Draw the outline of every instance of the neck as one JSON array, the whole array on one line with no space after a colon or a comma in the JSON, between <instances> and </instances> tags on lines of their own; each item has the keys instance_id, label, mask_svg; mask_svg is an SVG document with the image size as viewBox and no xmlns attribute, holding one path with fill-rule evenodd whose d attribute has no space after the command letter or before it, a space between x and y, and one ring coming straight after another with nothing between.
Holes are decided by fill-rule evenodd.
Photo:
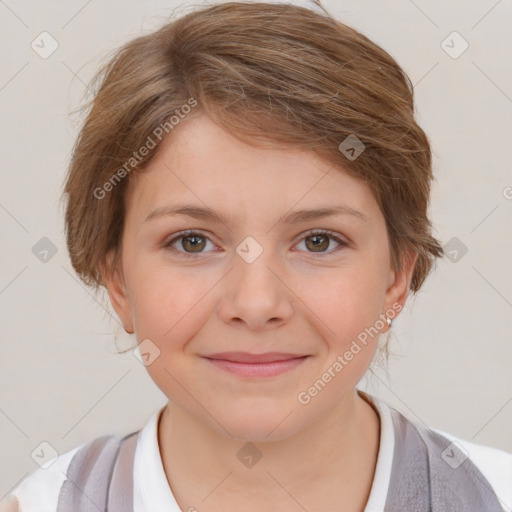
<instances>
[{"instance_id":1,"label":"neck","mask_svg":"<svg viewBox=\"0 0 512 512\"><path fill-rule=\"evenodd\" d=\"M237 503L245 503L245 511L249 499L256 511L264 503L287 503L290 510L298 506L294 499L308 510L318 508L319 499L324 503L338 503L342 497L345 510L363 510L371 489L379 446L380 428L379 417L375 410L354 391L343 399L338 406L306 428L285 439L254 444L261 454L260 460L248 470L235 456L248 442L231 438L209 428L176 404L169 402L160 417L158 429L159 445L167 480L180 506L185 510L192 506L200 506L207 495L211 510L221 509L228 503L228 510Z\"/></svg>"}]
</instances>

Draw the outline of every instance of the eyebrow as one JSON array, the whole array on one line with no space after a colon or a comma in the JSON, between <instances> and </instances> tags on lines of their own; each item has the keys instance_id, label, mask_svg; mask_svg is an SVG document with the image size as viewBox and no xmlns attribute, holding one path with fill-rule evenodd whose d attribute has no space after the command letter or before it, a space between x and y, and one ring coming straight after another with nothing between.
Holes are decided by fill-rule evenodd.
<instances>
[{"instance_id":1,"label":"eyebrow","mask_svg":"<svg viewBox=\"0 0 512 512\"><path fill-rule=\"evenodd\" d=\"M172 206L166 206L160 207L154 210L145 218L144 222L165 216L185 215L191 217L201 220L207 220L228 225L232 222L231 216L215 211L210 208L192 204L179 204ZM277 223L291 224L333 216L342 215L349 215L365 222L369 221L368 216L361 212L350 207L342 205L337 205L329 207L324 207L312 209L304 209L293 211L283 215L279 218Z\"/></svg>"}]
</instances>

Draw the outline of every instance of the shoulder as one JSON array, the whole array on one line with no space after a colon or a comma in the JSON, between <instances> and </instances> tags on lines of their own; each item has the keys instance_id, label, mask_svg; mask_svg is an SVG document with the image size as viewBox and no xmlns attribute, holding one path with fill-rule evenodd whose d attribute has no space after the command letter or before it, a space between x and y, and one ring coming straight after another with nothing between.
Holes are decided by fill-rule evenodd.
<instances>
[{"instance_id":1,"label":"shoulder","mask_svg":"<svg viewBox=\"0 0 512 512\"><path fill-rule=\"evenodd\" d=\"M503 504L508 507L512 507L512 454L499 449L471 442L457 437L441 430L432 428L432 430L448 439L458 446L467 456L480 471L488 481Z\"/></svg>"},{"instance_id":2,"label":"shoulder","mask_svg":"<svg viewBox=\"0 0 512 512\"><path fill-rule=\"evenodd\" d=\"M392 430L392 419L389 414L393 411L405 421L409 422L417 428L421 427L422 432L425 427L429 431L433 432L442 437L446 440L455 444L458 449L467 457L486 479L501 503L503 509L512 512L512 454L499 449L471 442L453 435L437 428L422 426L418 424L415 420L409 418L382 400L373 396L363 393L364 397L369 397L372 402L377 406L384 429L388 431Z\"/></svg>"},{"instance_id":3,"label":"shoulder","mask_svg":"<svg viewBox=\"0 0 512 512\"><path fill-rule=\"evenodd\" d=\"M60 489L63 483L66 479L66 473L72 458L75 454L85 443L69 451L59 455L46 462L45 467L40 467L28 476L4 499L0 505L0 512L10 512L11 510L22 512L46 512L56 509ZM17 508L13 505L17 500Z\"/></svg>"},{"instance_id":4,"label":"shoulder","mask_svg":"<svg viewBox=\"0 0 512 512\"><path fill-rule=\"evenodd\" d=\"M56 510L58 505L63 486L70 485L65 483L68 479L74 482L77 477L81 484L89 485L89 489L96 491L98 475L112 470L119 457L123 443L140 431L136 431L126 435L114 434L101 436L90 440L69 451L52 458L22 481L0 504L0 512L47 512ZM132 441L125 444L123 464L130 463L130 453L134 453L137 443L137 437L133 437ZM65 495L70 495L69 487ZM102 489L97 490L101 493Z\"/></svg>"}]
</instances>

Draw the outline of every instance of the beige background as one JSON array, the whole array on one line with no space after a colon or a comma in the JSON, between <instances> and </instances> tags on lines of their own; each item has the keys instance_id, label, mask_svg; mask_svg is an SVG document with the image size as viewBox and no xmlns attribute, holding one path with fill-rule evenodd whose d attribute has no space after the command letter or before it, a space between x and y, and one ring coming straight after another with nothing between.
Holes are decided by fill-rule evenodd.
<instances>
[{"instance_id":1,"label":"beige background","mask_svg":"<svg viewBox=\"0 0 512 512\"><path fill-rule=\"evenodd\" d=\"M114 338L122 348L133 342L100 299L98 303L72 272L63 235L63 212L58 202L69 156L80 120L69 113L79 105L87 82L109 51L137 35L161 25L177 3L172 1L7 0L0 2L1 63L0 88L1 116L1 181L0 204L1 246L0 305L1 309L0 498L37 467L30 454L45 440L61 454L98 435L138 430L166 400L131 353L116 356ZM456 236L468 249L460 261L443 260L395 325L389 376L380 370L359 385L417 420L471 441L512 451L512 350L510 340L512 321L512 225L511 126L512 99L510 30L512 6L508 1L417 1L324 0L324 4L337 18L362 31L392 54L408 73L414 83L419 120L432 141L436 176L431 211L437 237L444 243ZM60 46L51 56L44 60L30 46L42 31L48 31ZM442 41L456 30L470 46L455 60L442 49ZM33 246L45 236L57 247L57 253L44 264L32 252ZM454 52L461 48L462 40L448 41Z\"/></svg>"}]
</instances>

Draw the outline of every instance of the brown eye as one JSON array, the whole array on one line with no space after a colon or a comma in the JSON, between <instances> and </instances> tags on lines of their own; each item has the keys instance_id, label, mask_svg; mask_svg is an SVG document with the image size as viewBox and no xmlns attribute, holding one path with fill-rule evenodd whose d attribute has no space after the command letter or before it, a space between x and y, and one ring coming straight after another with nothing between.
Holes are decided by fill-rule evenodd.
<instances>
[{"instance_id":1,"label":"brown eye","mask_svg":"<svg viewBox=\"0 0 512 512\"><path fill-rule=\"evenodd\" d=\"M349 244L328 231L311 231L303 239L307 252L321 254L331 254L349 245ZM328 250L332 240L339 245L333 249Z\"/></svg>"},{"instance_id":2,"label":"brown eye","mask_svg":"<svg viewBox=\"0 0 512 512\"><path fill-rule=\"evenodd\" d=\"M308 236L305 240L311 243L306 242L306 246L314 252L324 252L329 246L329 237L325 235L311 235L313 236Z\"/></svg>"},{"instance_id":3,"label":"brown eye","mask_svg":"<svg viewBox=\"0 0 512 512\"><path fill-rule=\"evenodd\" d=\"M201 254L210 252L204 250L208 242L213 245L209 238L199 233L191 231L183 232L168 242L164 244L164 248L169 248L181 256L188 257L193 257Z\"/></svg>"},{"instance_id":4,"label":"brown eye","mask_svg":"<svg viewBox=\"0 0 512 512\"><path fill-rule=\"evenodd\" d=\"M204 241L204 237L195 235L180 237L182 241L181 244L183 248L187 251L194 252L200 252L204 248L206 244Z\"/></svg>"}]
</instances>

